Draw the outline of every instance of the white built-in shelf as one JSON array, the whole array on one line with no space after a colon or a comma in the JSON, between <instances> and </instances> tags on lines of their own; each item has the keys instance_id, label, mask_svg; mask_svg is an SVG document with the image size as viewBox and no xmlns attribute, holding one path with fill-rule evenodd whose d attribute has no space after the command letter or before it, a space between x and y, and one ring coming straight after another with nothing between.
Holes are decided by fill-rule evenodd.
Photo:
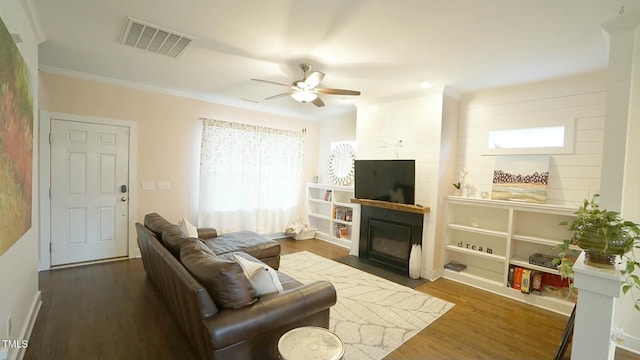
<instances>
[{"instance_id":1,"label":"white built-in shelf","mask_svg":"<svg viewBox=\"0 0 640 360\"><path fill-rule=\"evenodd\" d=\"M495 261L504 262L506 258L503 256L479 251L465 248L454 245L447 245L446 248L450 251L458 252L480 257Z\"/></svg>"},{"instance_id":2,"label":"white built-in shelf","mask_svg":"<svg viewBox=\"0 0 640 360\"><path fill-rule=\"evenodd\" d=\"M306 194L306 207L309 223L317 229L315 237L322 240L336 244L340 246L350 248L353 231L353 222L337 218L338 214L347 211L351 211L351 218L353 221L353 205L350 200L354 197L354 187L325 184L308 183ZM346 232L346 236L340 236L340 232L339 228L343 228L342 233Z\"/></svg>"},{"instance_id":3,"label":"white built-in shelf","mask_svg":"<svg viewBox=\"0 0 640 360\"><path fill-rule=\"evenodd\" d=\"M344 207L353 208L353 205L351 203L335 202L334 203L335 206Z\"/></svg>"},{"instance_id":4,"label":"white built-in shelf","mask_svg":"<svg viewBox=\"0 0 640 360\"><path fill-rule=\"evenodd\" d=\"M530 236L526 236L515 234L511 236L513 240L521 241L539 244L546 245L550 247L557 246L561 241L547 239L538 237Z\"/></svg>"},{"instance_id":5,"label":"white built-in shelf","mask_svg":"<svg viewBox=\"0 0 640 360\"><path fill-rule=\"evenodd\" d=\"M467 265L467 269L457 272L446 269L443 272L444 277L554 311L568 315L573 307L573 302L563 297L543 293L543 295L523 294L508 287L509 267L514 266L556 275L559 275L558 270L530 264L528 260L532 254L537 253L552 255L559 252L558 245L571 236L568 226L560 226L561 221L571 222L574 218L577 208L564 206L449 196L447 204L447 229L444 237L445 245L445 263L458 262ZM467 244L484 249L490 248L492 253L467 248Z\"/></svg>"},{"instance_id":6,"label":"white built-in shelf","mask_svg":"<svg viewBox=\"0 0 640 360\"><path fill-rule=\"evenodd\" d=\"M322 199L318 199L312 198L307 200L309 201L309 202L325 204L328 204L332 202L328 201Z\"/></svg>"},{"instance_id":7,"label":"white built-in shelf","mask_svg":"<svg viewBox=\"0 0 640 360\"><path fill-rule=\"evenodd\" d=\"M466 283L475 287L484 288L485 286L502 287L502 275L481 269L482 268L468 268L459 272L445 269L444 273L445 277L460 282Z\"/></svg>"},{"instance_id":8,"label":"white built-in shelf","mask_svg":"<svg viewBox=\"0 0 640 360\"><path fill-rule=\"evenodd\" d=\"M331 220L331 217L326 215L319 214L313 213L311 213L307 215L310 216L308 217L324 220Z\"/></svg>"},{"instance_id":9,"label":"white built-in shelf","mask_svg":"<svg viewBox=\"0 0 640 360\"><path fill-rule=\"evenodd\" d=\"M531 264L528 261L528 259L516 257L515 257L511 259L510 260L510 264L530 269L553 274L559 275L559 272L557 270L537 265Z\"/></svg>"},{"instance_id":10,"label":"white built-in shelf","mask_svg":"<svg viewBox=\"0 0 640 360\"><path fill-rule=\"evenodd\" d=\"M508 235L507 232L493 230L470 226L464 225L452 224L448 224L448 227L451 229L470 232L487 235L492 236L507 238Z\"/></svg>"}]
</instances>

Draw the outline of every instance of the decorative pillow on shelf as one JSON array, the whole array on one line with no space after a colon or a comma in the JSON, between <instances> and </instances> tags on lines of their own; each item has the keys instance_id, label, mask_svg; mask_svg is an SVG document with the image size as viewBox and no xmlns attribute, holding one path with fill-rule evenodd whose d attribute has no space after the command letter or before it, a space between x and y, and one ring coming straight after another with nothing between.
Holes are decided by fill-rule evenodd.
<instances>
[{"instance_id":1,"label":"decorative pillow on shelf","mask_svg":"<svg viewBox=\"0 0 640 360\"><path fill-rule=\"evenodd\" d=\"M190 223L186 218L182 218L179 222L178 225L189 237L197 238L199 237L197 229L197 227Z\"/></svg>"},{"instance_id":2,"label":"decorative pillow on shelf","mask_svg":"<svg viewBox=\"0 0 640 360\"><path fill-rule=\"evenodd\" d=\"M185 267L206 289L216 304L223 308L239 309L249 305L257 301L256 291L244 274L243 269L237 262L221 259L216 256L200 241L190 241L183 244L180 251L180 260Z\"/></svg>"},{"instance_id":3,"label":"decorative pillow on shelf","mask_svg":"<svg viewBox=\"0 0 640 360\"><path fill-rule=\"evenodd\" d=\"M255 289L258 296L261 296L273 293L281 293L284 291L281 283L275 270L269 266L263 263L254 262L237 255L233 255L233 257L242 268L246 277Z\"/></svg>"}]
</instances>

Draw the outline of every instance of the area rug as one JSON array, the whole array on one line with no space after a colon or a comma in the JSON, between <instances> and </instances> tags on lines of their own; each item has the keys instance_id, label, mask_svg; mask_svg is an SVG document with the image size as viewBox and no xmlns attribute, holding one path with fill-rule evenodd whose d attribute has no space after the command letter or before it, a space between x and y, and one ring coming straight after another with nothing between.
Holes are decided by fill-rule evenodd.
<instances>
[{"instance_id":1,"label":"area rug","mask_svg":"<svg viewBox=\"0 0 640 360\"><path fill-rule=\"evenodd\" d=\"M425 294L332 260L305 251L282 256L279 270L305 284L321 280L329 280L337 290L337 303L330 310L330 329L340 337L345 345L345 360L377 360L383 358L449 310L454 304Z\"/></svg>"}]
</instances>

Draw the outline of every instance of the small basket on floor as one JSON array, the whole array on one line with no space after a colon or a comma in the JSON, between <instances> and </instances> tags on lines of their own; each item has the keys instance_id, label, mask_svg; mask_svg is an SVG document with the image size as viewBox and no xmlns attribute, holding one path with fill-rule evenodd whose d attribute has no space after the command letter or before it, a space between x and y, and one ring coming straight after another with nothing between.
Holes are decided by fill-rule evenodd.
<instances>
[{"instance_id":1,"label":"small basket on floor","mask_svg":"<svg viewBox=\"0 0 640 360\"><path fill-rule=\"evenodd\" d=\"M302 229L297 233L290 235L293 239L298 240L304 240L313 239L315 236L317 229L314 227L308 227L310 228L306 228Z\"/></svg>"},{"instance_id":2,"label":"small basket on floor","mask_svg":"<svg viewBox=\"0 0 640 360\"><path fill-rule=\"evenodd\" d=\"M306 218L302 216L298 217L286 228L285 233L288 236L296 240L301 240L314 239L317 229L315 226L311 226Z\"/></svg>"}]
</instances>

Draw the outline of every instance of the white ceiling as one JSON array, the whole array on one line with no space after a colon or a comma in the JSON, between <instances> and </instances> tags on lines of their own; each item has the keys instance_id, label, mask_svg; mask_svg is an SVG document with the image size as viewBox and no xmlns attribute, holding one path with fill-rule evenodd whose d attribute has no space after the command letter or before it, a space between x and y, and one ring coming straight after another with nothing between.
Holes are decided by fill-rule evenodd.
<instances>
[{"instance_id":1,"label":"white ceiling","mask_svg":"<svg viewBox=\"0 0 640 360\"><path fill-rule=\"evenodd\" d=\"M295 0L35 0L46 39L39 47L39 64L43 70L162 90L220 103L311 119L316 119L353 108L353 102L400 96L424 91L418 85L427 79L460 94L592 71L606 68L608 59L608 36L600 27L605 22L640 11L640 0ZM121 45L120 39L127 16L197 38L182 56L176 59ZM320 87L360 90L363 94L358 98L327 95L321 96L327 105L323 108L299 103L288 97L267 101L263 98L286 91L286 87L255 82L250 78L259 78L288 84L302 77L298 64L309 61L313 69L326 73ZM623 5L625 14L620 14Z\"/></svg>"}]
</instances>

